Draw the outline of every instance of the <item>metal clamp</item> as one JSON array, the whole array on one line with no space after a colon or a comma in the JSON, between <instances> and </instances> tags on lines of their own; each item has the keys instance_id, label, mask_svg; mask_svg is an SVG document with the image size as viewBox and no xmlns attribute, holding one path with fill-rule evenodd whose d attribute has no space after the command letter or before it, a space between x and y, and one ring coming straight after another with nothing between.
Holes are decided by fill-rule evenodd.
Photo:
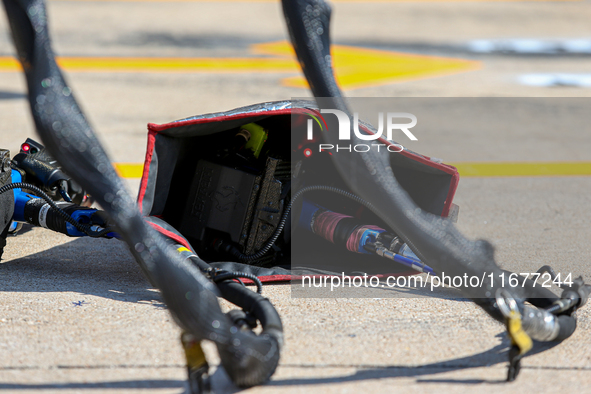
<instances>
[{"instance_id":1,"label":"metal clamp","mask_svg":"<svg viewBox=\"0 0 591 394\"><path fill-rule=\"evenodd\" d=\"M496 293L496 300L498 307L500 311L506 319L510 319L516 314L520 316L520 313L518 308L517 303L510 293L506 290L502 288L499 288Z\"/></svg>"},{"instance_id":2,"label":"metal clamp","mask_svg":"<svg viewBox=\"0 0 591 394\"><path fill-rule=\"evenodd\" d=\"M512 346L509 352L509 366L508 370L507 381L514 381L520 370L520 363L521 359L533 346L533 341L523 329L521 314L518 308L517 302L507 290L501 288L496 291L496 300L498 308L505 318L508 335L511 339Z\"/></svg>"}]
</instances>

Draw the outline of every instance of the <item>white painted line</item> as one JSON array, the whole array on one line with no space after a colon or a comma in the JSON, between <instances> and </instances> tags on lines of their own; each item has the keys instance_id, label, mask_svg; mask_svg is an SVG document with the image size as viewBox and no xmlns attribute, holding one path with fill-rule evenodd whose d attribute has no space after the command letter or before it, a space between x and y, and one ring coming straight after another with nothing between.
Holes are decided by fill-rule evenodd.
<instances>
[{"instance_id":1,"label":"white painted line","mask_svg":"<svg viewBox=\"0 0 591 394\"><path fill-rule=\"evenodd\" d=\"M528 54L582 54L587 55L591 54L591 39L566 39L562 40L554 39L500 39L498 40L476 40L470 41L467 45L468 50L475 53L505 53Z\"/></svg>"},{"instance_id":2,"label":"white painted line","mask_svg":"<svg viewBox=\"0 0 591 394\"><path fill-rule=\"evenodd\" d=\"M591 74L580 74L558 73L537 73L535 74L527 74L521 75L518 79L519 83L530 86L547 87L563 86L576 87L591 87Z\"/></svg>"}]
</instances>

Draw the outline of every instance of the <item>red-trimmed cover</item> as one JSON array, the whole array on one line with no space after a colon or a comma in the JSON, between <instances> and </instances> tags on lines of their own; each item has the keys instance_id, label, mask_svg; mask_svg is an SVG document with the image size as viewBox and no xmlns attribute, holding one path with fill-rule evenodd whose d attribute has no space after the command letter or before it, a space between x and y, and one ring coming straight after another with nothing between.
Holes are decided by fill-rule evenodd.
<instances>
[{"instance_id":1,"label":"red-trimmed cover","mask_svg":"<svg viewBox=\"0 0 591 394\"><path fill-rule=\"evenodd\" d=\"M248 118L261 116L286 115L291 115L294 110L290 108L285 109L271 110L262 113L258 112L252 113L245 113L207 118L191 119L161 124L148 123L149 128L147 149L138 198L138 204L141 210L144 196L148 181L149 171L155 145L155 137L158 133L171 128L208 123ZM459 174L457 170L454 166L449 165L432 161L430 157L419 154L405 149L399 153L425 165L432 167L449 174L452 176L448 193L441 216L447 217L459 182ZM390 145L394 145L390 141L379 138L380 142ZM366 131L372 133L366 127Z\"/></svg>"},{"instance_id":2,"label":"red-trimmed cover","mask_svg":"<svg viewBox=\"0 0 591 394\"><path fill-rule=\"evenodd\" d=\"M147 148L146 153L140 186L138 197L138 206L141 213L142 209L142 205L146 190L149 177L150 164L151 164L153 156L155 146L156 132L152 131L149 131L148 136Z\"/></svg>"},{"instance_id":3,"label":"red-trimmed cover","mask_svg":"<svg viewBox=\"0 0 591 394\"><path fill-rule=\"evenodd\" d=\"M243 113L183 120L162 124L148 123L148 140L146 153L138 198L138 204L141 210L148 182L151 164L155 147L156 135L171 128L232 120L244 119L263 116L290 115L299 108L283 108L275 110L269 110L262 112ZM459 182L459 174L456 168L450 165L445 164L432 161L430 157L419 154L405 149L399 153L411 159L451 175L451 179L448 192L441 216L447 217L450 211L452 202ZM301 279L295 275L269 275L258 277L263 282L284 282ZM192 249L185 239L153 223L150 223L155 229L164 235L173 239L188 248ZM406 272L375 275L379 277L410 275L416 274L415 270ZM390 145L394 144L390 141L379 138L380 142ZM243 278L244 283L251 283L253 282ZM371 133L370 130L364 127L365 131ZM327 276L325 275L313 275L316 276Z\"/></svg>"}]
</instances>

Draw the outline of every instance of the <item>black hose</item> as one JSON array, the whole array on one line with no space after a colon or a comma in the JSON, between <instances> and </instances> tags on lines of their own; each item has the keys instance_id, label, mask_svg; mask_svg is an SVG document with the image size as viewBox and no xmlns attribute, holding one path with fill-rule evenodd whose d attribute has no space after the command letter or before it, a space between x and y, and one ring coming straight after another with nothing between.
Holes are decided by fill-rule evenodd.
<instances>
[{"instance_id":1,"label":"black hose","mask_svg":"<svg viewBox=\"0 0 591 394\"><path fill-rule=\"evenodd\" d=\"M51 46L44 2L40 0L3 0L20 62L25 73L28 90L28 99L37 130L47 150L61 165L64 171L93 196L117 226L118 232L151 282L159 288L173 318L181 328L194 336L196 340L211 340L227 352L220 352L223 365L230 366L237 359L249 360L259 355L268 355L266 362L253 361L258 367L257 372L250 375L248 365L236 366L243 368L243 373L230 374L237 384L248 385L260 384L273 373L279 357L279 343L268 335L248 339L252 333L234 332L232 321L221 310L217 299L218 289L194 264L181 257L175 249L170 247L165 239L144 220L133 198L129 194L123 182L118 176L110 160L79 107L56 62ZM253 352L248 348L254 345Z\"/></svg>"},{"instance_id":2,"label":"black hose","mask_svg":"<svg viewBox=\"0 0 591 394\"><path fill-rule=\"evenodd\" d=\"M457 230L451 221L426 212L419 208L397 181L392 169L388 152L371 150L363 153L338 152L332 155L333 161L342 178L347 182L351 190L370 203L378 210L378 216L416 253L420 260L432 267L438 275L444 272L449 276L473 276L482 277L483 273L497 278L505 272L495 263L493 246L485 240L469 240ZM329 33L331 10L324 0L281 0L291 39L305 75L316 99L319 108L337 109L347 114L353 126L351 112L336 82L332 68ZM543 289L531 282L526 282L524 287L489 282L480 287L463 286L460 290L479 305L494 318L500 321L505 321L496 304L495 295L498 288L505 287L518 302L534 298L556 300L557 296L547 289ZM323 134L324 143L338 144L338 134L328 132ZM330 116L328 130L338 130L337 120ZM351 131L352 143L363 142Z\"/></svg>"},{"instance_id":3,"label":"black hose","mask_svg":"<svg viewBox=\"0 0 591 394\"><path fill-rule=\"evenodd\" d=\"M191 255L186 258L204 272L212 277L217 286L221 297L241 308L261 323L263 330L260 335L256 335L250 330L245 331L240 330L233 334L232 341L224 343L216 342L224 368L234 383L240 387L250 387L265 381L272 375L277 367L283 342L283 327L280 316L269 300L261 295L262 285L259 279L254 275L235 272L222 271L218 273L208 264L195 255ZM253 292L242 285L232 280L239 276L254 280L257 285L258 293ZM234 310L229 313L231 315L238 313Z\"/></svg>"},{"instance_id":4,"label":"black hose","mask_svg":"<svg viewBox=\"0 0 591 394\"><path fill-rule=\"evenodd\" d=\"M72 225L78 230L91 237L101 237L111 231L110 229L105 229L98 231L92 230L89 225L83 224L78 222L63 210L40 188L34 185L22 182L15 183L11 183L0 187L0 195L10 190L21 188L29 190L37 194L37 197L39 197L46 201L50 207L66 221Z\"/></svg>"},{"instance_id":5,"label":"black hose","mask_svg":"<svg viewBox=\"0 0 591 394\"><path fill-rule=\"evenodd\" d=\"M557 324L559 324L559 331L555 341L562 341L566 339L572 335L576 329L577 325L576 317L566 315L556 316Z\"/></svg>"},{"instance_id":6,"label":"black hose","mask_svg":"<svg viewBox=\"0 0 591 394\"><path fill-rule=\"evenodd\" d=\"M251 291L232 280L225 280L216 283L223 298L239 306L260 321L263 330L258 336L249 330L245 331L241 330L235 334L231 343L222 344L218 343L217 346L224 368L234 383L241 387L250 387L268 379L274 372L279 362L280 352L283 342L283 328L280 317L270 301L259 294Z\"/></svg>"},{"instance_id":7,"label":"black hose","mask_svg":"<svg viewBox=\"0 0 591 394\"><path fill-rule=\"evenodd\" d=\"M218 273L212 274L212 280L216 283L227 280L233 279L246 278L252 280L255 284L257 288L257 293L262 295L262 283L258 277L249 273L235 272L226 272L222 271ZM241 284L244 285L244 283L240 281Z\"/></svg>"}]
</instances>

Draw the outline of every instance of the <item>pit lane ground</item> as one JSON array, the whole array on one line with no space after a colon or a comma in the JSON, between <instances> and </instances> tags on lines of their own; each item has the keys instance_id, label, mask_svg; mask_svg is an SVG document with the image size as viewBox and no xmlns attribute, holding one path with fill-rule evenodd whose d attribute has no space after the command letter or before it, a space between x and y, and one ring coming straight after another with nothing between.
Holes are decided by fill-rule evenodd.
<instances>
[{"instance_id":1,"label":"pit lane ground","mask_svg":"<svg viewBox=\"0 0 591 394\"><path fill-rule=\"evenodd\" d=\"M98 392L113 393L146 392L182 393L186 377L177 330L159 296L150 286L123 245L113 240L72 239L40 229L31 229L9 240L0 267L0 390L6 392ZM523 370L516 383L505 384L507 339L503 328L468 301L453 298L453 290L435 291L425 298L317 299L291 299L289 285L269 285L263 290L280 312L285 326L286 342L279 368L270 383L246 392L471 392L475 389L483 393L587 391L591 388L590 308L579 311L579 327L574 336L556 347L543 346L523 361ZM345 92L352 97L505 96L518 97L590 97L591 89L567 87L542 88L519 85L517 78L524 73L560 72L585 73L591 69L591 56L523 56L504 54L476 55L462 49L469 40L497 38L591 38L591 2L335 2L333 39L340 45L470 60L479 66L450 74L400 78ZM249 45L286 40L286 34L278 2L169 2L51 1L47 4L56 51L63 57L204 58L224 59L257 57ZM229 109L247 104L310 95L305 89L283 85L283 79L296 76L298 72L243 69L236 72L194 71L99 70L91 68L66 72L73 89L114 162L142 163L146 142L146 122L163 123L186 116ZM504 268L527 273L546 263L591 281L590 177L566 176L461 178L455 201L461 208L458 227L471 238L487 238L496 246L497 258ZM557 136L535 134L515 139L508 133L449 134L425 136L411 149L452 162L497 161L591 162L591 139L587 129L564 130ZM0 142L14 154L26 137L35 137L21 74L11 70L0 72ZM0 57L13 55L5 19L0 20ZM222 371L214 372L214 387L220 392L235 391ZM129 179L130 190L137 191L137 179ZM497 141L504 141L505 149L496 148Z\"/></svg>"}]
</instances>

